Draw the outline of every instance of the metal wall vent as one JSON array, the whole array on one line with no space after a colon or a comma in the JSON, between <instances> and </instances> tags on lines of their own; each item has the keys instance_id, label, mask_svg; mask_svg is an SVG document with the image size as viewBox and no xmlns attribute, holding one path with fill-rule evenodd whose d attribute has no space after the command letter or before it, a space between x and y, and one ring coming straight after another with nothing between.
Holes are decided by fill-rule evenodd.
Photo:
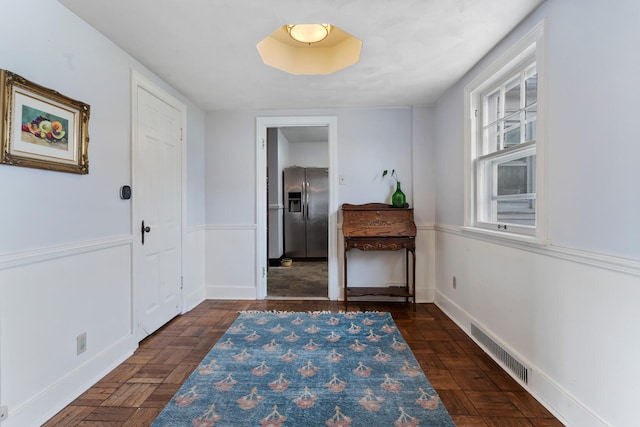
<instances>
[{"instance_id":1,"label":"metal wall vent","mask_svg":"<svg viewBox=\"0 0 640 427\"><path fill-rule=\"evenodd\" d=\"M508 369L525 384L528 384L528 368L519 361L475 325L472 322L471 327L471 333L485 348L488 351L496 357L502 363L504 367Z\"/></svg>"}]
</instances>

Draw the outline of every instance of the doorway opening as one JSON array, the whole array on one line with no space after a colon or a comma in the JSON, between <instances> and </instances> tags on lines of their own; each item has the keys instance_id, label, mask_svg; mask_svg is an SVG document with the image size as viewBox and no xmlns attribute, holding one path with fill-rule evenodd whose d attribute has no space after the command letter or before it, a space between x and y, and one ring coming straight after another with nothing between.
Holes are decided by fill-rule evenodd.
<instances>
[{"instance_id":1,"label":"doorway opening","mask_svg":"<svg viewBox=\"0 0 640 427\"><path fill-rule=\"evenodd\" d=\"M337 149L336 117L314 117L257 117L257 141L258 145L256 206L257 228L257 266L262 275L258 278L257 299L272 298L292 298L299 299L320 298L339 299L336 235L337 225ZM322 209L327 214L324 220L324 231L320 233L326 241L326 250L319 255L313 251L302 254L298 252L287 253L293 243L285 243L285 211L298 211L299 216L312 217L314 206L304 204L307 200L307 195L303 196L303 190L297 191L291 188L285 192L284 183L284 168L297 165L301 169L323 169L326 175L327 199ZM305 286L305 277L319 277L326 281L326 286L312 295L309 290L314 284L309 280ZM291 267L283 267L280 262L284 259L292 259ZM277 141L284 142L291 150L281 149ZM285 284L283 288L276 287L281 275ZM323 164L310 164L311 160L317 162L320 157L324 159ZM290 198L285 198L285 193L292 193ZM290 230L288 234L302 234ZM274 134L278 136L274 145ZM296 289L296 282L302 284ZM273 286L269 287L269 280Z\"/></svg>"},{"instance_id":2,"label":"doorway opening","mask_svg":"<svg viewBox=\"0 0 640 427\"><path fill-rule=\"evenodd\" d=\"M328 233L329 211L329 169L328 126L271 127L267 129L267 201L268 205L267 238L268 265L267 280L267 298L328 298Z\"/></svg>"}]
</instances>

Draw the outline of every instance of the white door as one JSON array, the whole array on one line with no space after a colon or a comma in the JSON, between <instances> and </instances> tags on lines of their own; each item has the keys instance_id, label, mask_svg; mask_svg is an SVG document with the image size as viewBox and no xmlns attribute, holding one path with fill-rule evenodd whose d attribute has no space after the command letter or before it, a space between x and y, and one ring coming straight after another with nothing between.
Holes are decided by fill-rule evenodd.
<instances>
[{"instance_id":1,"label":"white door","mask_svg":"<svg viewBox=\"0 0 640 427\"><path fill-rule=\"evenodd\" d=\"M134 172L135 176L133 192L134 204L134 236L138 236L134 244L134 296L134 304L137 314L137 335L140 340L153 332L182 311L182 253L181 249L182 229L182 136L182 111L160 98L145 88L134 85L137 101L134 113Z\"/></svg>"}]
</instances>

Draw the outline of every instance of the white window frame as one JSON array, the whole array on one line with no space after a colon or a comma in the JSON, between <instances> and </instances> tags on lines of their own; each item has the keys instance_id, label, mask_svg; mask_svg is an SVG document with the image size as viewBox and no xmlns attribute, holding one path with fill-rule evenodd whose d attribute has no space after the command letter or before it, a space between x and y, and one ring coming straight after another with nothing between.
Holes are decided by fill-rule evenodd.
<instances>
[{"instance_id":1,"label":"white window frame","mask_svg":"<svg viewBox=\"0 0 640 427\"><path fill-rule=\"evenodd\" d=\"M542 21L499 58L485 69L465 87L464 93L465 99L465 230L471 231L498 238L505 238L537 243L547 243L546 198L544 168L545 151L544 147L545 139L546 88L545 69L545 32L546 22ZM499 157L481 150L483 128L482 117L475 112L482 110L483 94L528 67L535 62L537 74L537 94L536 137L534 141L522 143L504 150ZM486 212L491 201L486 196L495 182L490 182L493 178L487 169L487 164L509 159L521 158L532 154L536 157L535 176L536 193L529 196L535 197L536 226L523 226L486 221Z\"/></svg>"}]
</instances>

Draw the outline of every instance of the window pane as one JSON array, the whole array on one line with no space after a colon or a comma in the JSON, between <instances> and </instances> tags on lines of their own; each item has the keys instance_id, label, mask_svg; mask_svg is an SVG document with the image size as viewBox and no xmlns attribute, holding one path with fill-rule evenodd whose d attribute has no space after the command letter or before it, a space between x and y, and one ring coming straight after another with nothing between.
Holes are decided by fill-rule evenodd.
<instances>
[{"instance_id":1,"label":"window pane","mask_svg":"<svg viewBox=\"0 0 640 427\"><path fill-rule=\"evenodd\" d=\"M522 158L497 164L497 196L531 193L535 192L535 156L528 156Z\"/></svg>"},{"instance_id":2,"label":"window pane","mask_svg":"<svg viewBox=\"0 0 640 427\"><path fill-rule=\"evenodd\" d=\"M494 124L489 126L485 131L485 140L489 145L489 152L498 151L501 149L500 144L500 122Z\"/></svg>"},{"instance_id":3,"label":"window pane","mask_svg":"<svg viewBox=\"0 0 640 427\"><path fill-rule=\"evenodd\" d=\"M504 148L507 148L516 145L520 143L520 121L516 121L510 124L516 125L511 127L505 131L504 140Z\"/></svg>"},{"instance_id":4,"label":"window pane","mask_svg":"<svg viewBox=\"0 0 640 427\"><path fill-rule=\"evenodd\" d=\"M499 199L497 202L497 221L503 223L535 226L535 155L531 155L522 158L497 164L497 195Z\"/></svg>"},{"instance_id":5,"label":"window pane","mask_svg":"<svg viewBox=\"0 0 640 427\"><path fill-rule=\"evenodd\" d=\"M530 108L525 111L525 141L523 142L531 141L536 139L536 133L537 113L535 105L534 107Z\"/></svg>"},{"instance_id":6,"label":"window pane","mask_svg":"<svg viewBox=\"0 0 640 427\"><path fill-rule=\"evenodd\" d=\"M506 86L505 99L505 116L520 110L521 106L520 99L520 79L519 77L509 82Z\"/></svg>"},{"instance_id":7,"label":"window pane","mask_svg":"<svg viewBox=\"0 0 640 427\"><path fill-rule=\"evenodd\" d=\"M500 90L497 90L491 94L487 96L486 100L487 106L487 111L485 125L492 123L502 117L501 109L500 96Z\"/></svg>"},{"instance_id":8,"label":"window pane","mask_svg":"<svg viewBox=\"0 0 640 427\"><path fill-rule=\"evenodd\" d=\"M526 97L526 101L525 106L529 106L537 102L537 73L535 73L535 69L533 69L534 75L528 76L525 82Z\"/></svg>"},{"instance_id":9,"label":"window pane","mask_svg":"<svg viewBox=\"0 0 640 427\"><path fill-rule=\"evenodd\" d=\"M536 226L535 217L535 200L531 199L526 200L515 200L497 201L497 221L501 223L530 226Z\"/></svg>"}]
</instances>

